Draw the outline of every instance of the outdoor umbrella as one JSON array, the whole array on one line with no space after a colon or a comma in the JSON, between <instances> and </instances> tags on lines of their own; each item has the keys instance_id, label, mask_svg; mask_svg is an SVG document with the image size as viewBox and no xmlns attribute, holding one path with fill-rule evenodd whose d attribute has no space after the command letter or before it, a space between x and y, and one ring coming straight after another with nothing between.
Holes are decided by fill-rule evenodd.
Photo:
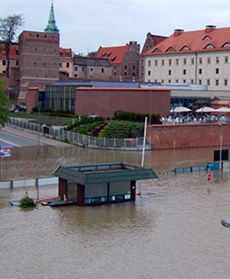
<instances>
[{"instance_id":1,"label":"outdoor umbrella","mask_svg":"<svg viewBox=\"0 0 230 279\"><path fill-rule=\"evenodd\" d=\"M217 111L215 112L226 113L230 112L230 108L226 107L221 107L215 110Z\"/></svg>"},{"instance_id":2,"label":"outdoor umbrella","mask_svg":"<svg viewBox=\"0 0 230 279\"><path fill-rule=\"evenodd\" d=\"M172 113L176 113L189 112L192 110L186 107L180 106L175 108L174 108L169 111Z\"/></svg>"},{"instance_id":3,"label":"outdoor umbrella","mask_svg":"<svg viewBox=\"0 0 230 279\"><path fill-rule=\"evenodd\" d=\"M196 112L201 112L206 113L211 112L215 112L216 110L210 107L203 107L201 108L196 110Z\"/></svg>"}]
</instances>

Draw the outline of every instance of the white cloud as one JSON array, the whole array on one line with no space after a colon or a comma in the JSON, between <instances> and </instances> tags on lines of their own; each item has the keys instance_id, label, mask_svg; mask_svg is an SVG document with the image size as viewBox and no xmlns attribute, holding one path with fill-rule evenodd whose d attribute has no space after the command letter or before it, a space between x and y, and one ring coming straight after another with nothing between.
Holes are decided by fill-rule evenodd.
<instances>
[{"instance_id":1,"label":"white cloud","mask_svg":"<svg viewBox=\"0 0 230 279\"><path fill-rule=\"evenodd\" d=\"M177 0L163 0L159 1L153 0L93 0L89 1L71 0L54 0L56 22L61 34L61 43L63 47L70 47L77 52L82 52L86 53L97 49L100 45L104 46L121 45L126 43L131 40L135 40L142 44L148 32L154 33L160 35L170 35L175 28L182 28L186 30L190 30L203 29L207 24L212 24L223 27L229 25L230 14L229 9L229 0L195 0L191 1ZM24 29L38 31L43 31L46 26L48 19L50 5L50 1L28 0L10 0L1 2L0 17L5 17L12 14L23 14L25 22Z\"/></svg>"}]
</instances>

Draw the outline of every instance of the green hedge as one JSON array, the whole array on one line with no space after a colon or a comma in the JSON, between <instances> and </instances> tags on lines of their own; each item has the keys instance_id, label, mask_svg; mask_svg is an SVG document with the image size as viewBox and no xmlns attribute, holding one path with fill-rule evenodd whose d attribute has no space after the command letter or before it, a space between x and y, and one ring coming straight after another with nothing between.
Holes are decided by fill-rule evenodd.
<instances>
[{"instance_id":1,"label":"green hedge","mask_svg":"<svg viewBox=\"0 0 230 279\"><path fill-rule=\"evenodd\" d=\"M114 114L113 119L116 120L132 121L137 122L144 122L146 116L149 120L149 114L147 113L138 113L130 112L120 111L116 111ZM160 115L158 114L152 114L151 117L151 124L161 124L160 117Z\"/></svg>"},{"instance_id":2,"label":"green hedge","mask_svg":"<svg viewBox=\"0 0 230 279\"><path fill-rule=\"evenodd\" d=\"M128 121L124 121L112 120L110 121L109 121L107 126L99 133L99 137L114 138L130 138L141 137L143 136L144 124L142 123Z\"/></svg>"}]
</instances>

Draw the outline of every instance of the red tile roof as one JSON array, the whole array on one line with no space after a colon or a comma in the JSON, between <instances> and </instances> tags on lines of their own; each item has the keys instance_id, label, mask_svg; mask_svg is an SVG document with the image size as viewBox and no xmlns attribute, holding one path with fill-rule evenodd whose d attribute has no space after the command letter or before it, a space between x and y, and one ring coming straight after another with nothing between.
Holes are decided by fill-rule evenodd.
<instances>
[{"instance_id":1,"label":"red tile roof","mask_svg":"<svg viewBox=\"0 0 230 279\"><path fill-rule=\"evenodd\" d=\"M195 52L207 52L225 50L230 50L230 28L215 28L215 26L208 26L203 30L185 32L182 30L177 30L169 37L165 39L154 47L146 52L145 55L150 56L164 54L173 54Z\"/></svg>"},{"instance_id":2,"label":"red tile roof","mask_svg":"<svg viewBox=\"0 0 230 279\"><path fill-rule=\"evenodd\" d=\"M60 58L63 60L72 60L73 58L73 53L71 48L60 48L62 47L59 48Z\"/></svg>"},{"instance_id":3,"label":"red tile roof","mask_svg":"<svg viewBox=\"0 0 230 279\"><path fill-rule=\"evenodd\" d=\"M108 47L100 47L97 53L96 52L96 57L107 57L109 60L111 64L119 64L123 63L124 59L125 56L129 49L129 47L127 44L126 46Z\"/></svg>"}]
</instances>

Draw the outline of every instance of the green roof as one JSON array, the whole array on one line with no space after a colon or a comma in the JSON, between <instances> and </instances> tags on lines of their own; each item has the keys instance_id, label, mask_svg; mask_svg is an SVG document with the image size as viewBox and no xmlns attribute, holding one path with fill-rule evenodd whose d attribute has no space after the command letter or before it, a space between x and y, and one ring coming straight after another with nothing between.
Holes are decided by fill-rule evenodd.
<instances>
[{"instance_id":1,"label":"green roof","mask_svg":"<svg viewBox=\"0 0 230 279\"><path fill-rule=\"evenodd\" d=\"M53 3L51 3L51 7L49 17L48 23L46 28L45 28L44 32L48 33L52 33L59 34L59 31L56 25L54 13L54 10Z\"/></svg>"},{"instance_id":2,"label":"green roof","mask_svg":"<svg viewBox=\"0 0 230 279\"><path fill-rule=\"evenodd\" d=\"M59 166L55 172L54 175L60 178L68 180L70 182L75 182L84 185L99 183L120 182L135 180L153 179L158 177L154 170L150 168L139 167L122 163L107 163L103 164L98 164L70 166Z\"/></svg>"}]
</instances>

